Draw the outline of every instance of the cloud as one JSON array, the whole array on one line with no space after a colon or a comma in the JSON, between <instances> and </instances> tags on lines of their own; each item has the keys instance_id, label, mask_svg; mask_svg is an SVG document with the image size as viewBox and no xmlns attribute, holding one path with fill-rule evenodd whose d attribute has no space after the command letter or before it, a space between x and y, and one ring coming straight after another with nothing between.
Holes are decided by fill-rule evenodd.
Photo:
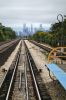
<instances>
[{"instance_id":1,"label":"cloud","mask_svg":"<svg viewBox=\"0 0 66 100\"><path fill-rule=\"evenodd\" d=\"M38 23L51 24L55 22L56 20L57 15L60 13L64 15L65 13L66 15L66 0L54 0L56 1L52 0L5 0L5 3L4 0L0 0L0 22L1 22L6 25L9 26L7 25L15 26L13 25L19 26L23 24L21 23Z\"/></svg>"}]
</instances>

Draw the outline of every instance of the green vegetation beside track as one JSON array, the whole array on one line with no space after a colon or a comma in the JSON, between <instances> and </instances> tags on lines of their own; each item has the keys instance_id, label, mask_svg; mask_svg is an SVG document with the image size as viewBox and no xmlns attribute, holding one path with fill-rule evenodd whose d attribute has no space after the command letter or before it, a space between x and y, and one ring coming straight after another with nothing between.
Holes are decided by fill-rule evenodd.
<instances>
[{"instance_id":1,"label":"green vegetation beside track","mask_svg":"<svg viewBox=\"0 0 66 100\"><path fill-rule=\"evenodd\" d=\"M49 32L38 31L34 34L32 34L34 35L29 38L32 39L38 42L40 42L48 44L54 47L55 46L61 46L61 42L62 42L62 46L66 46L66 18L63 23L63 28L62 26L62 22L56 23L52 25Z\"/></svg>"},{"instance_id":2,"label":"green vegetation beside track","mask_svg":"<svg viewBox=\"0 0 66 100\"><path fill-rule=\"evenodd\" d=\"M3 26L0 22L0 41L3 41L12 39L16 38L16 34L15 31L14 31L9 27L7 27Z\"/></svg>"}]
</instances>

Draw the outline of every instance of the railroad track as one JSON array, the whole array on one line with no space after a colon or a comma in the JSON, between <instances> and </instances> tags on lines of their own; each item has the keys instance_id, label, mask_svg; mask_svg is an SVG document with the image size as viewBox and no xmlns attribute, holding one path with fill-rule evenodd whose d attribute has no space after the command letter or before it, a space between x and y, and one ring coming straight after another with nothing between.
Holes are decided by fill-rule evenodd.
<instances>
[{"instance_id":1,"label":"railroad track","mask_svg":"<svg viewBox=\"0 0 66 100\"><path fill-rule=\"evenodd\" d=\"M15 40L13 38L12 40L0 41L0 46L13 41Z\"/></svg>"},{"instance_id":2,"label":"railroad track","mask_svg":"<svg viewBox=\"0 0 66 100\"><path fill-rule=\"evenodd\" d=\"M0 53L4 52L4 51L10 47L18 41L20 40L18 39L16 39L9 42L6 42L2 45L0 45Z\"/></svg>"},{"instance_id":3,"label":"railroad track","mask_svg":"<svg viewBox=\"0 0 66 100\"><path fill-rule=\"evenodd\" d=\"M15 100L13 99L17 100L15 99L20 100L36 100L35 93L33 87L32 80L33 82L32 78L29 67L27 60L26 53L25 49L24 42L22 42L22 47L20 57L17 71L15 81L14 79L14 83L13 87L14 87L10 94L12 94L9 99L10 100Z\"/></svg>"},{"instance_id":4,"label":"railroad track","mask_svg":"<svg viewBox=\"0 0 66 100\"><path fill-rule=\"evenodd\" d=\"M6 43L10 42L12 40L7 40L9 41L0 42L0 46L5 44Z\"/></svg>"},{"instance_id":5,"label":"railroad track","mask_svg":"<svg viewBox=\"0 0 66 100\"><path fill-rule=\"evenodd\" d=\"M1 88L0 89L0 100L15 100L13 99L17 100L15 99L20 100L51 100L51 98L47 91L46 87L42 80L40 76L40 73L39 73L37 68L34 62L28 49L26 45L26 43L25 45L23 41L22 45L21 45L18 53L15 60L14 61L8 72L8 74L7 74L5 79L3 83ZM23 51L21 50L23 49ZM22 46L22 49L21 48Z\"/></svg>"},{"instance_id":6,"label":"railroad track","mask_svg":"<svg viewBox=\"0 0 66 100\"><path fill-rule=\"evenodd\" d=\"M49 53L52 49L53 48L45 45L43 45L41 44L31 40L28 40L31 42L37 46L38 46L43 49L47 51Z\"/></svg>"},{"instance_id":7,"label":"railroad track","mask_svg":"<svg viewBox=\"0 0 66 100\"><path fill-rule=\"evenodd\" d=\"M18 63L20 54L20 50L19 48L18 55L17 53L16 57L13 62L9 69L5 78L1 87L0 88L0 100L8 100L10 91L11 90L12 82L13 82L14 76L15 75Z\"/></svg>"},{"instance_id":8,"label":"railroad track","mask_svg":"<svg viewBox=\"0 0 66 100\"><path fill-rule=\"evenodd\" d=\"M10 55L15 48L19 42L21 40L14 40L16 41L12 41L1 46L0 47L0 66L2 66Z\"/></svg>"},{"instance_id":9,"label":"railroad track","mask_svg":"<svg viewBox=\"0 0 66 100\"><path fill-rule=\"evenodd\" d=\"M15 99L20 100L26 100L26 86L25 73L25 58L24 49L23 51L24 47L22 46L21 45L21 49L19 61L17 68L16 75L15 73L15 78L13 82L13 87L11 93L10 91L10 95L9 100L15 100L13 99L17 100ZM23 45L23 43L21 44Z\"/></svg>"},{"instance_id":10,"label":"railroad track","mask_svg":"<svg viewBox=\"0 0 66 100\"><path fill-rule=\"evenodd\" d=\"M37 68L35 64L34 61L28 49L27 46L26 46L26 49L27 49L27 58L28 58L28 62L29 62L30 70L31 70L32 78L33 78L33 86L34 86L34 90L35 90L36 98L37 98L37 100L51 100L51 98L47 90L46 87L43 81L42 81L42 78L41 79L40 73ZM26 44L25 44L26 45Z\"/></svg>"},{"instance_id":11,"label":"railroad track","mask_svg":"<svg viewBox=\"0 0 66 100\"><path fill-rule=\"evenodd\" d=\"M52 47L48 46L38 43L35 41L29 40L30 42L41 48L49 54L53 49ZM56 50L57 52L56 56L60 59L64 61L66 60L66 57L62 57L65 56L66 56L66 54L64 54L64 52L59 51L61 50ZM65 49L64 51L66 51Z\"/></svg>"}]
</instances>

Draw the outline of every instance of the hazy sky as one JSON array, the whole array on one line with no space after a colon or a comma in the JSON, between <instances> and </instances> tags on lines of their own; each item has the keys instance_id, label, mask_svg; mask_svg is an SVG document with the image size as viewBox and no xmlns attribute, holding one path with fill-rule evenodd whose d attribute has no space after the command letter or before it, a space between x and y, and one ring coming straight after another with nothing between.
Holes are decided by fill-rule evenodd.
<instances>
[{"instance_id":1,"label":"hazy sky","mask_svg":"<svg viewBox=\"0 0 66 100\"><path fill-rule=\"evenodd\" d=\"M56 22L56 18L59 13L63 14L62 15L66 14L66 0L0 0L0 23L1 21L4 25L11 26L20 26L24 23L44 23L44 25L48 26L53 23Z\"/></svg>"}]
</instances>

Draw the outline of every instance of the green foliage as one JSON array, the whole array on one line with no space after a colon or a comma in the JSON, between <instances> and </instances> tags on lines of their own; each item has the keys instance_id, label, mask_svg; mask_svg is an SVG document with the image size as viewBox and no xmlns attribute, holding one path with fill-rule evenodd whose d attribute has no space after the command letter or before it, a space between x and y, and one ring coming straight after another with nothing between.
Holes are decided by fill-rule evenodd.
<instances>
[{"instance_id":1,"label":"green foliage","mask_svg":"<svg viewBox=\"0 0 66 100\"><path fill-rule=\"evenodd\" d=\"M34 34L32 38L37 41L40 42L44 41L44 37L46 33L45 33L41 31L37 31L36 34Z\"/></svg>"},{"instance_id":2,"label":"green foliage","mask_svg":"<svg viewBox=\"0 0 66 100\"><path fill-rule=\"evenodd\" d=\"M37 31L31 38L32 39L38 42L41 42L49 44L52 46L58 46L58 42L60 47L62 42L62 46L65 46L66 44L66 18L63 23L63 25L61 22L53 24L50 29L52 31L48 32Z\"/></svg>"},{"instance_id":3,"label":"green foliage","mask_svg":"<svg viewBox=\"0 0 66 100\"><path fill-rule=\"evenodd\" d=\"M7 27L3 26L0 22L0 41L4 41L9 39L13 39L16 38L16 33L9 27Z\"/></svg>"}]
</instances>

